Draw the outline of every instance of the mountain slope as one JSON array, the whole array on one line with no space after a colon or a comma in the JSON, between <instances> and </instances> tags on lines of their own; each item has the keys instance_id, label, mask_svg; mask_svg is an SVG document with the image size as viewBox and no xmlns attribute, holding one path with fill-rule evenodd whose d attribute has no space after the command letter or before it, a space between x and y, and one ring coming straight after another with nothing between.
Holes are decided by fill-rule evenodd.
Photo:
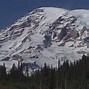
<instances>
[{"instance_id":1,"label":"mountain slope","mask_svg":"<svg viewBox=\"0 0 89 89\"><path fill-rule=\"evenodd\" d=\"M88 35L89 15L89 11L87 10L75 10L69 11L64 9L49 7L42 7L44 8L39 8L34 10L26 15L20 19L15 23L9 27L5 29L0 32L0 64L5 63L7 67L7 69L10 69L13 63L18 63L18 61L20 61L24 63L29 63L31 69L35 69L40 67L41 66L46 62L49 65L57 66L58 59L59 60L61 60L61 64L64 60L68 60L73 61L80 58L83 54L87 54L88 48Z\"/></svg>"}]
</instances>

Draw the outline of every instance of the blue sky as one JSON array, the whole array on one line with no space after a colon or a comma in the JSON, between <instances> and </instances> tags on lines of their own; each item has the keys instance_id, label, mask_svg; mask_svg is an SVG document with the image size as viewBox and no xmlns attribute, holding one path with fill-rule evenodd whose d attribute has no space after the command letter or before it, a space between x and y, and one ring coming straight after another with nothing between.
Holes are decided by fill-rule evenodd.
<instances>
[{"instance_id":1,"label":"blue sky","mask_svg":"<svg viewBox=\"0 0 89 89\"><path fill-rule=\"evenodd\" d=\"M89 9L89 0L0 0L0 28L5 28L5 27L10 25L11 24L15 21L22 16L23 16L27 13L31 11L36 8L47 6L55 7L59 7L67 9L77 9L75 8Z\"/></svg>"}]
</instances>

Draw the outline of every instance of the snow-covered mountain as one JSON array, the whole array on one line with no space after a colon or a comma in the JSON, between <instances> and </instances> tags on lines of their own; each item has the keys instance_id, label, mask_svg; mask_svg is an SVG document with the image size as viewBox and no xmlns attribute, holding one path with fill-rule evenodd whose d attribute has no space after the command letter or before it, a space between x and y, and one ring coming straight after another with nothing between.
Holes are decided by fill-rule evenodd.
<instances>
[{"instance_id":1,"label":"snow-covered mountain","mask_svg":"<svg viewBox=\"0 0 89 89\"><path fill-rule=\"evenodd\" d=\"M18 64L18 61L20 61L24 63L29 63L31 69L35 69L40 67L41 66L46 62L49 65L57 66L58 59L59 60L61 60L61 63L65 60L73 61L79 59L83 54L87 54L88 50L88 46L89 36L88 38L89 30L89 10L71 10L71 11L59 8L49 7L43 7L34 10L23 17L17 21L9 27L5 29L1 30L0 35L0 64L5 63L8 70L9 69L10 69L13 63Z\"/></svg>"}]
</instances>

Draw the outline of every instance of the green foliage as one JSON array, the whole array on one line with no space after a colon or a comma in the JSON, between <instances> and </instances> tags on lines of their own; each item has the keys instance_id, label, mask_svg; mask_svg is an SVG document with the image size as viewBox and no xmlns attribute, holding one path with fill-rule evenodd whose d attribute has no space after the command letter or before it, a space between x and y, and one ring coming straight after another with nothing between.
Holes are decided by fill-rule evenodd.
<instances>
[{"instance_id":1,"label":"green foliage","mask_svg":"<svg viewBox=\"0 0 89 89\"><path fill-rule=\"evenodd\" d=\"M26 75L23 74L24 67L23 64L19 65L18 68L17 68L14 63L11 69L9 74L6 73L6 71L5 64L2 65L4 66L0 66L0 89L89 89L89 57L83 55L82 59L79 60L74 62L75 63L68 62L70 61L66 61L62 64L64 65L60 65L60 61L58 61L58 68L53 68L51 65L51 67L46 65L46 64L45 62L44 67L39 70L35 71L30 77L28 72L29 71L29 67L27 66L25 66L25 73Z\"/></svg>"}]
</instances>

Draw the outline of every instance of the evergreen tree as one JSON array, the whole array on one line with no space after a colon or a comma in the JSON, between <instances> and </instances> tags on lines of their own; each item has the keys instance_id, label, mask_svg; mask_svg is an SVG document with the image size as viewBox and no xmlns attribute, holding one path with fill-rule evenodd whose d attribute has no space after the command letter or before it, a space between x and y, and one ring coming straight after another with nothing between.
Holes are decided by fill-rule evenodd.
<instances>
[{"instance_id":1,"label":"evergreen tree","mask_svg":"<svg viewBox=\"0 0 89 89\"><path fill-rule=\"evenodd\" d=\"M27 64L25 68L25 73L26 77L29 77L29 66Z\"/></svg>"},{"instance_id":2,"label":"evergreen tree","mask_svg":"<svg viewBox=\"0 0 89 89\"><path fill-rule=\"evenodd\" d=\"M15 65L14 63L10 71L10 78L13 79L18 79L19 77L19 72L16 66Z\"/></svg>"},{"instance_id":3,"label":"evergreen tree","mask_svg":"<svg viewBox=\"0 0 89 89\"><path fill-rule=\"evenodd\" d=\"M6 68L4 63L1 67L0 65L0 80L2 80L6 78Z\"/></svg>"}]
</instances>

